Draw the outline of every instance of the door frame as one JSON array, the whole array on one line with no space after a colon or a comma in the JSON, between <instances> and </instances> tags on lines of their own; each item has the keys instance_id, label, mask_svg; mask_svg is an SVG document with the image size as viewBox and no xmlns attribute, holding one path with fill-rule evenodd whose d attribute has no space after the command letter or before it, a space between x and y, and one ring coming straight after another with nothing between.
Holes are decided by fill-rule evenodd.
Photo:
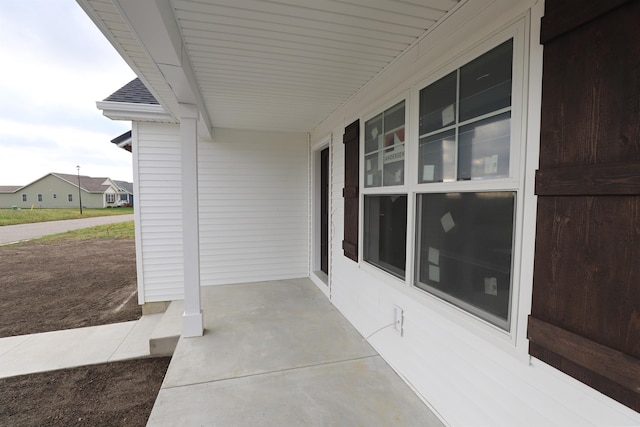
<instances>
[{"instance_id":1,"label":"door frame","mask_svg":"<svg viewBox=\"0 0 640 427\"><path fill-rule=\"evenodd\" d=\"M311 186L310 196L311 200L310 206L311 210L310 275L311 280L330 298L331 256L331 211L332 199L331 195L332 183L331 171L332 165L331 134L316 143L310 146L310 167L311 178L310 182ZM321 216L320 212L321 208L321 154L324 149L329 149L328 168L328 198L327 202L328 228L328 239L327 243L328 259L328 274L324 274L321 270Z\"/></svg>"}]
</instances>

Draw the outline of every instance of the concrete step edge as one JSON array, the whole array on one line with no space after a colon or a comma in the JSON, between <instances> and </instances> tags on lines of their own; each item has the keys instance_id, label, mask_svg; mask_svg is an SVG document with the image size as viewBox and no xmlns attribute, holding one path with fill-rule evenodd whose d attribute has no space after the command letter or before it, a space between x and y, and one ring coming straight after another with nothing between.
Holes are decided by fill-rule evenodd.
<instances>
[{"instance_id":1,"label":"concrete step edge","mask_svg":"<svg viewBox=\"0 0 640 427\"><path fill-rule=\"evenodd\" d=\"M180 300L171 302L151 334L149 340L149 345L150 355L153 357L168 356L172 355L176 347L181 334L182 328L183 301Z\"/></svg>"}]
</instances>

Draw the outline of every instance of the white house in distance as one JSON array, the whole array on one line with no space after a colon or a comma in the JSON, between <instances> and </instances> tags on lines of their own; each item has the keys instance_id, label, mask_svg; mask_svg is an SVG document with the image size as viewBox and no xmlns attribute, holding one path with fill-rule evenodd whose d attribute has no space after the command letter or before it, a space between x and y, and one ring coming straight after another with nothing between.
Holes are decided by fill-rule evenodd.
<instances>
[{"instance_id":1,"label":"white house in distance","mask_svg":"<svg viewBox=\"0 0 640 427\"><path fill-rule=\"evenodd\" d=\"M640 289L638 213L640 209L640 75L639 1L515 0L334 1L330 0L77 0L82 7L140 78L97 105L109 118L131 121L136 198L138 285L141 304L184 298L183 336L203 334L199 287L308 276L355 326L369 342L448 425L640 425Z\"/></svg>"},{"instance_id":2,"label":"white house in distance","mask_svg":"<svg viewBox=\"0 0 640 427\"><path fill-rule=\"evenodd\" d=\"M21 208L74 208L80 206L79 198L81 197L83 208L103 208L120 206L124 203L133 202L132 185L123 181L114 181L106 177L92 177L80 175L57 173L50 173L24 186L6 186L0 187L0 208L10 208L14 206Z\"/></svg>"}]
</instances>

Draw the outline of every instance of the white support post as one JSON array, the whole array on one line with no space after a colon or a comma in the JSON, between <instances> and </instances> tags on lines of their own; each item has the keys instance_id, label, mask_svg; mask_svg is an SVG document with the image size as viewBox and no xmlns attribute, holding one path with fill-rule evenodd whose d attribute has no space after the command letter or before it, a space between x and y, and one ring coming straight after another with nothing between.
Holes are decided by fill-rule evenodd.
<instances>
[{"instance_id":1,"label":"white support post","mask_svg":"<svg viewBox=\"0 0 640 427\"><path fill-rule=\"evenodd\" d=\"M179 104L180 125L181 158L182 180L182 213L183 237L184 296L183 337L195 337L203 335L203 316L201 306L200 283L199 219L198 208L197 128L198 110L197 106L192 104Z\"/></svg>"}]
</instances>

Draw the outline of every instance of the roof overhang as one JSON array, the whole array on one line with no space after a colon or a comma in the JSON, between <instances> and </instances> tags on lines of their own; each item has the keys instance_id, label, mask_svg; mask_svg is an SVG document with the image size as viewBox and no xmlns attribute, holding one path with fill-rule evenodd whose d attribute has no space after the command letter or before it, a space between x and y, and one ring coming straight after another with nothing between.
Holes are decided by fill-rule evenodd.
<instances>
[{"instance_id":1,"label":"roof overhang","mask_svg":"<svg viewBox=\"0 0 640 427\"><path fill-rule=\"evenodd\" d=\"M98 109L102 110L103 114L107 117L113 120L145 121L171 123L175 123L178 121L169 113L168 113L162 105L152 104L126 103L122 102L100 101L96 103Z\"/></svg>"},{"instance_id":2,"label":"roof overhang","mask_svg":"<svg viewBox=\"0 0 640 427\"><path fill-rule=\"evenodd\" d=\"M117 145L118 147L123 149L129 152L132 152L132 131L128 131L111 140L111 142Z\"/></svg>"},{"instance_id":3,"label":"roof overhang","mask_svg":"<svg viewBox=\"0 0 640 427\"><path fill-rule=\"evenodd\" d=\"M200 124L206 135L211 135L213 127L301 132L310 132L420 41L441 22L465 4L466 0L429 0L400 2L393 0L346 0L338 2L330 0L177 0L76 0L140 78L174 121L179 118L179 103L196 104L200 112ZM134 117L129 110L100 104L108 117L121 119ZM140 116L162 121L169 118L151 109Z\"/></svg>"}]
</instances>

